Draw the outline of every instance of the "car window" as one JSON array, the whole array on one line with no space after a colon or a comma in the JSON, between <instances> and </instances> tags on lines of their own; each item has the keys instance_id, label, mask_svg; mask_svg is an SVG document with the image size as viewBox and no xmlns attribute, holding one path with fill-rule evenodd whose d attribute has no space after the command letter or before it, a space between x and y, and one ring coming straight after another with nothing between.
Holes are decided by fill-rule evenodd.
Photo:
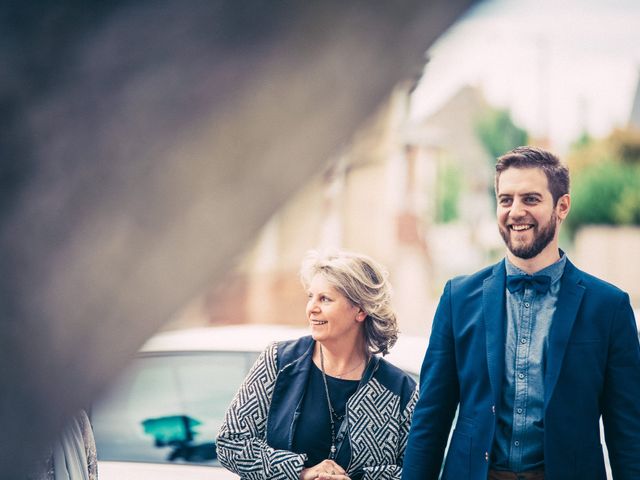
<instances>
[{"instance_id":1,"label":"car window","mask_svg":"<svg viewBox=\"0 0 640 480\"><path fill-rule=\"evenodd\" d=\"M257 357L257 353L233 352L206 352L202 353L185 353L149 354L138 357L113 388L92 409L92 419L99 460L218 465L215 447L215 438L225 412L246 374Z\"/></svg>"}]
</instances>

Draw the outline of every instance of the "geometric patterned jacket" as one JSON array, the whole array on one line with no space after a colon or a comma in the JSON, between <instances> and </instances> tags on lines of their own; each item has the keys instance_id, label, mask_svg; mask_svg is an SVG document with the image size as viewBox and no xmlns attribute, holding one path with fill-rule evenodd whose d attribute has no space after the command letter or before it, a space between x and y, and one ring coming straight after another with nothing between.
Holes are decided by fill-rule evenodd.
<instances>
[{"instance_id":1,"label":"geometric patterned jacket","mask_svg":"<svg viewBox=\"0 0 640 480\"><path fill-rule=\"evenodd\" d=\"M245 379L229 408L219 431L216 445L218 458L222 465L247 480L297 480L306 460L306 456L290 451L311 364L311 358L315 342L310 335L300 339L272 344L261 354ZM365 480L383 480L400 479L402 471L402 463L412 416L418 393L415 381L402 371L378 356L372 356L356 392L347 402L345 420L336 437L338 450L348 444L352 454L346 475Z\"/></svg>"}]
</instances>

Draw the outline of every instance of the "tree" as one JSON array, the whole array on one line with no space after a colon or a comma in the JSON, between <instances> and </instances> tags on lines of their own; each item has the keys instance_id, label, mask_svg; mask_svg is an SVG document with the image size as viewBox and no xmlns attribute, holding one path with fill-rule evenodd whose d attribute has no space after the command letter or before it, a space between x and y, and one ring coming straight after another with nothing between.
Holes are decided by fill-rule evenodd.
<instances>
[{"instance_id":1,"label":"tree","mask_svg":"<svg viewBox=\"0 0 640 480\"><path fill-rule=\"evenodd\" d=\"M437 207L436 212L436 221L439 223L448 223L457 220L459 216L459 210L458 208L462 186L462 175L458 167L453 164L447 163L439 170L438 177L436 203Z\"/></svg>"},{"instance_id":2,"label":"tree","mask_svg":"<svg viewBox=\"0 0 640 480\"><path fill-rule=\"evenodd\" d=\"M516 147L527 144L528 136L527 132L514 123L508 110L491 108L476 122L476 133L487 152L488 152L492 168L496 159L500 156ZM495 198L493 186L489 186L488 193L495 205Z\"/></svg>"},{"instance_id":3,"label":"tree","mask_svg":"<svg viewBox=\"0 0 640 480\"><path fill-rule=\"evenodd\" d=\"M568 158L568 163L572 173L572 210L567 219L567 227L572 234L583 225L595 224L606 225L640 225L640 136L637 132L626 130L616 130L605 139L576 143Z\"/></svg>"},{"instance_id":4,"label":"tree","mask_svg":"<svg viewBox=\"0 0 640 480\"><path fill-rule=\"evenodd\" d=\"M607 160L599 164L588 166L574 177L572 192L572 212L567 218L567 224L570 230L574 231L581 226L587 224L622 225L640 225L640 167Z\"/></svg>"},{"instance_id":5,"label":"tree","mask_svg":"<svg viewBox=\"0 0 640 480\"><path fill-rule=\"evenodd\" d=\"M526 131L515 124L512 119L509 111L498 109L491 109L476 123L476 132L483 145L493 160L516 147L527 144L528 135Z\"/></svg>"}]
</instances>

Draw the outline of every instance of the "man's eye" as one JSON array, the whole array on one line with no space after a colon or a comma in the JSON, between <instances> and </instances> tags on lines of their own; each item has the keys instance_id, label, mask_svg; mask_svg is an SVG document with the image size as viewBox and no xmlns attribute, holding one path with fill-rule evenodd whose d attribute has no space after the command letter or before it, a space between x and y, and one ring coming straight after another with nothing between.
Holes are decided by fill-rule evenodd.
<instances>
[{"instance_id":1,"label":"man's eye","mask_svg":"<svg viewBox=\"0 0 640 480\"><path fill-rule=\"evenodd\" d=\"M511 199L507 198L504 198L499 200L500 205L509 205L511 203Z\"/></svg>"}]
</instances>

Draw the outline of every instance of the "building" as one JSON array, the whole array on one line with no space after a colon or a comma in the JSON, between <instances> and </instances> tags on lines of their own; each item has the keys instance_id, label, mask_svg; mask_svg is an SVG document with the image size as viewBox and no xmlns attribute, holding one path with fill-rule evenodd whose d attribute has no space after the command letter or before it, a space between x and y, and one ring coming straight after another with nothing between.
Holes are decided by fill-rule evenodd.
<instances>
[{"instance_id":1,"label":"building","mask_svg":"<svg viewBox=\"0 0 640 480\"><path fill-rule=\"evenodd\" d=\"M491 251L502 246L496 231L491 193L493 179L491 160L476 135L476 122L489 109L479 89L464 87L428 118L410 121L411 84L405 83L398 86L348 145L327 162L324 168L278 211L263 228L253 247L223 287L198 299L180 315L180 319L203 317L210 323L246 322L304 324L305 294L298 278L300 262L307 250L339 248L366 253L387 266L394 289L394 304L402 331L426 334L446 278L484 265Z\"/></svg>"}]
</instances>

